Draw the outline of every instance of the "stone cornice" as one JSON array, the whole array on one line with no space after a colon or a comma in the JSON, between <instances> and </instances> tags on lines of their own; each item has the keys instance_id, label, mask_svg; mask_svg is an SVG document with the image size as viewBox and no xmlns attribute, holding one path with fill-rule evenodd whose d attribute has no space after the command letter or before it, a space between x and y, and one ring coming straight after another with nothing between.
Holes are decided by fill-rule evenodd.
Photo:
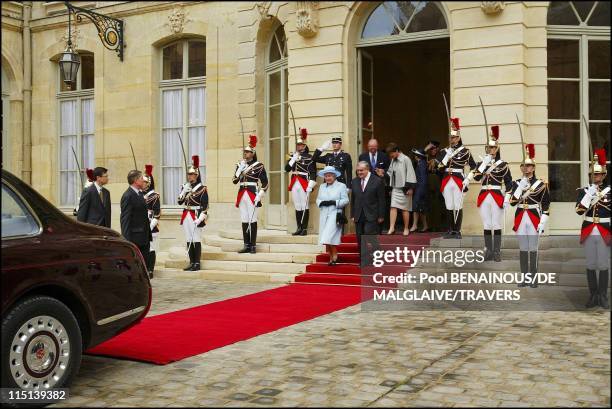
<instances>
[{"instance_id":1,"label":"stone cornice","mask_svg":"<svg viewBox=\"0 0 612 409\"><path fill-rule=\"evenodd\" d=\"M96 8L92 10L108 16L120 19L134 15L139 15L166 10L171 10L179 6L188 7L205 3L202 1L194 2L186 1L182 2L160 1L138 1L136 2L129 2L101 7ZM32 32L38 32L57 28L67 26L67 13L63 13L31 20L31 24Z\"/></svg>"},{"instance_id":2,"label":"stone cornice","mask_svg":"<svg viewBox=\"0 0 612 409\"><path fill-rule=\"evenodd\" d=\"M23 22L22 20L6 16L3 15L1 19L1 26L2 30L9 30L11 31L22 32Z\"/></svg>"}]
</instances>

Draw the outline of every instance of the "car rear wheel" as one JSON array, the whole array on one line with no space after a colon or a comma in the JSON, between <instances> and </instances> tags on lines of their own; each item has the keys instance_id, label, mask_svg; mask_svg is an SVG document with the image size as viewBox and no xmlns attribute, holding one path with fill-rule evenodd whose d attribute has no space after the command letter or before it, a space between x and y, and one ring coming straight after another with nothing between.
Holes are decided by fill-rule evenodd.
<instances>
[{"instance_id":1,"label":"car rear wheel","mask_svg":"<svg viewBox=\"0 0 612 409\"><path fill-rule=\"evenodd\" d=\"M10 388L37 389L67 388L80 368L82 349L82 339L78 323L73 313L62 302L47 296L34 296L20 302L2 319L2 387Z\"/></svg>"}]
</instances>

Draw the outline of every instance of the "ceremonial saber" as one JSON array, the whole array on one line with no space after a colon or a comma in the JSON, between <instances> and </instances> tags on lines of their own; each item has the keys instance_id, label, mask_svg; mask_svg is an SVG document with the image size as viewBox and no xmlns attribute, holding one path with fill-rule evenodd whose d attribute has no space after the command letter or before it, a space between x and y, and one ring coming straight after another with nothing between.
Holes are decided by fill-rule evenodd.
<instances>
[{"instance_id":1,"label":"ceremonial saber","mask_svg":"<svg viewBox=\"0 0 612 409\"><path fill-rule=\"evenodd\" d=\"M131 150L134 162L134 170L138 170L137 163L133 147L131 141L129 143Z\"/></svg>"},{"instance_id":2,"label":"ceremonial saber","mask_svg":"<svg viewBox=\"0 0 612 409\"><path fill-rule=\"evenodd\" d=\"M485 125L485 150L488 145L488 133L489 129L487 119L485 109L481 98L479 95L479 99L483 114Z\"/></svg>"},{"instance_id":3,"label":"ceremonial saber","mask_svg":"<svg viewBox=\"0 0 612 409\"><path fill-rule=\"evenodd\" d=\"M72 151L74 156L78 171L78 172L80 179L81 184L81 188L84 189L83 175L82 172L81 168L78 161L78 158L75 151L73 146L71 146ZM79 204L80 200L80 196L77 191L77 202L76 206L74 210L78 211Z\"/></svg>"},{"instance_id":4,"label":"ceremonial saber","mask_svg":"<svg viewBox=\"0 0 612 409\"><path fill-rule=\"evenodd\" d=\"M583 113L582 118L583 122L586 129L587 137L588 137L589 155L589 167L590 167L592 163L594 166L593 157L593 146L590 134L588 123L584 114ZM588 172L590 173L590 184L593 184L593 176L594 176L592 172Z\"/></svg>"},{"instance_id":5,"label":"ceremonial saber","mask_svg":"<svg viewBox=\"0 0 612 409\"><path fill-rule=\"evenodd\" d=\"M177 130L176 132L179 139L181 148L183 155L185 167L185 172L187 172L188 168L188 163L186 153L184 149L183 141L181 136L179 132Z\"/></svg>"},{"instance_id":6,"label":"ceremonial saber","mask_svg":"<svg viewBox=\"0 0 612 409\"><path fill-rule=\"evenodd\" d=\"M240 113L238 111L238 114L241 126L242 138L242 143L243 151L244 153L245 145L245 141L244 136L245 136L244 132L243 121Z\"/></svg>"},{"instance_id":7,"label":"ceremonial saber","mask_svg":"<svg viewBox=\"0 0 612 409\"><path fill-rule=\"evenodd\" d=\"M451 120L449 108L447 100L444 91L443 93L443 97L447 118L448 129L448 133L449 149L451 146L451 140L450 142L451 134ZM458 215L458 211L454 209L453 210L453 215L455 224L457 221ZM462 195L461 206L462 208L463 200L463 186L462 189ZM452 180L452 176L451 174L451 178Z\"/></svg>"}]
</instances>

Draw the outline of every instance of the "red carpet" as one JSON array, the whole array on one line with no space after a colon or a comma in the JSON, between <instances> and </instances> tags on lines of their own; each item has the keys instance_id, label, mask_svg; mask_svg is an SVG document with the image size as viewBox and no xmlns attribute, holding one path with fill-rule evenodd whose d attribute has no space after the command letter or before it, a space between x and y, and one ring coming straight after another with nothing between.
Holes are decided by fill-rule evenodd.
<instances>
[{"instance_id":1,"label":"red carpet","mask_svg":"<svg viewBox=\"0 0 612 409\"><path fill-rule=\"evenodd\" d=\"M291 284L283 287L174 312L146 318L134 327L112 339L87 351L88 354L108 356L155 363L163 365L270 332L360 303L362 294L359 287L308 285Z\"/></svg>"}]
</instances>

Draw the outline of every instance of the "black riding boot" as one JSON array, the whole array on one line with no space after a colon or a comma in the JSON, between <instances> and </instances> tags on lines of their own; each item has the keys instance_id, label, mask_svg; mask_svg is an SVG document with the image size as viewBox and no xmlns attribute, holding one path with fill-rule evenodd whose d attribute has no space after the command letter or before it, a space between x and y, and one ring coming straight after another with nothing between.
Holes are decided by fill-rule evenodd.
<instances>
[{"instance_id":1,"label":"black riding boot","mask_svg":"<svg viewBox=\"0 0 612 409\"><path fill-rule=\"evenodd\" d=\"M501 248L502 234L501 236L502 230L500 229L493 231L493 257L496 262L501 262Z\"/></svg>"},{"instance_id":2,"label":"black riding boot","mask_svg":"<svg viewBox=\"0 0 612 409\"><path fill-rule=\"evenodd\" d=\"M609 309L608 297L607 293L608 291L608 270L601 270L599 273L599 282L598 286L599 296L599 305L605 309Z\"/></svg>"},{"instance_id":3,"label":"black riding boot","mask_svg":"<svg viewBox=\"0 0 612 409\"><path fill-rule=\"evenodd\" d=\"M489 261L493 259L493 235L492 235L490 230L484 230L483 232L484 236L485 250L484 260Z\"/></svg>"},{"instance_id":4,"label":"black riding boot","mask_svg":"<svg viewBox=\"0 0 612 409\"><path fill-rule=\"evenodd\" d=\"M303 211L299 211L297 210L295 211L296 215L296 222L297 228L295 232L291 234L294 236L300 235L303 228L301 222Z\"/></svg>"},{"instance_id":5,"label":"black riding boot","mask_svg":"<svg viewBox=\"0 0 612 409\"><path fill-rule=\"evenodd\" d=\"M256 249L257 229L257 222L255 222L251 224L250 245L250 251L251 255L256 253Z\"/></svg>"},{"instance_id":6,"label":"black riding boot","mask_svg":"<svg viewBox=\"0 0 612 409\"><path fill-rule=\"evenodd\" d=\"M538 260L538 252L536 251L531 251L530 253L529 251L530 271L532 278L533 282L532 280L531 288L537 288L538 286L537 278Z\"/></svg>"},{"instance_id":7,"label":"black riding boot","mask_svg":"<svg viewBox=\"0 0 612 409\"><path fill-rule=\"evenodd\" d=\"M243 249L239 250L238 253L246 253L250 251L250 244L248 228L249 227L249 223L242 223L243 241L244 245Z\"/></svg>"},{"instance_id":8,"label":"black riding boot","mask_svg":"<svg viewBox=\"0 0 612 409\"><path fill-rule=\"evenodd\" d=\"M463 214L463 210L461 208L458 212L457 220L455 224L455 238L460 239L462 238L461 232L462 218Z\"/></svg>"},{"instance_id":9,"label":"black riding boot","mask_svg":"<svg viewBox=\"0 0 612 409\"><path fill-rule=\"evenodd\" d=\"M191 271L199 271L200 269L201 248L201 243L199 242L194 242L193 246L193 250L194 262Z\"/></svg>"},{"instance_id":10,"label":"black riding boot","mask_svg":"<svg viewBox=\"0 0 612 409\"><path fill-rule=\"evenodd\" d=\"M588 308L592 308L599 305L599 293L598 288L597 275L596 270L591 270L587 269L587 281L590 294L589 300L584 307Z\"/></svg>"},{"instance_id":11,"label":"black riding boot","mask_svg":"<svg viewBox=\"0 0 612 409\"><path fill-rule=\"evenodd\" d=\"M447 216L449 228L448 232L442 237L444 238L453 238L455 233L454 210L447 210Z\"/></svg>"},{"instance_id":12,"label":"black riding boot","mask_svg":"<svg viewBox=\"0 0 612 409\"><path fill-rule=\"evenodd\" d=\"M148 265L148 269L150 278L153 278L153 274L156 260L156 253L155 251L151 251L149 254Z\"/></svg>"},{"instance_id":13,"label":"black riding boot","mask_svg":"<svg viewBox=\"0 0 612 409\"><path fill-rule=\"evenodd\" d=\"M528 261L529 253L526 251L520 251L520 266L521 272L523 275L524 278L528 272ZM524 282L525 278L522 279L524 280L518 284L518 287L524 287L528 285Z\"/></svg>"},{"instance_id":14,"label":"black riding boot","mask_svg":"<svg viewBox=\"0 0 612 409\"><path fill-rule=\"evenodd\" d=\"M190 271L193 266L194 261L193 260L193 253L192 248L194 247L189 245L192 243L187 242L188 253L189 259L189 265L184 268L183 271Z\"/></svg>"},{"instance_id":15,"label":"black riding boot","mask_svg":"<svg viewBox=\"0 0 612 409\"><path fill-rule=\"evenodd\" d=\"M309 220L309 209L307 209L303 211L303 220L301 223L301 229L300 235L304 236L307 235L308 224Z\"/></svg>"}]
</instances>

